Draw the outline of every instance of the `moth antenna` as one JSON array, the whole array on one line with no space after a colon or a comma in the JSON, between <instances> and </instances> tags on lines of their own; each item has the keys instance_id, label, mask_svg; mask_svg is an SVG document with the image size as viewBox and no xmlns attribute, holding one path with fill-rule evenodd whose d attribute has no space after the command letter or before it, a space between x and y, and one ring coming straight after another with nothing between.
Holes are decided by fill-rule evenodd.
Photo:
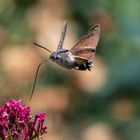
<instances>
[{"instance_id":1,"label":"moth antenna","mask_svg":"<svg viewBox=\"0 0 140 140\"><path fill-rule=\"evenodd\" d=\"M63 26L60 39L57 49L58 50L60 50L62 48L64 40L66 34L67 26L67 21L65 19Z\"/></svg>"},{"instance_id":2,"label":"moth antenna","mask_svg":"<svg viewBox=\"0 0 140 140\"><path fill-rule=\"evenodd\" d=\"M34 42L33 44L37 46L46 50L51 53L53 52L48 49Z\"/></svg>"},{"instance_id":3,"label":"moth antenna","mask_svg":"<svg viewBox=\"0 0 140 140\"><path fill-rule=\"evenodd\" d=\"M29 102L30 102L34 93L35 87L37 81L38 73L40 69L40 68L44 63L48 62L49 59L48 59L46 60L45 60L39 64L37 68L35 77L32 90L31 93L29 100Z\"/></svg>"}]
</instances>

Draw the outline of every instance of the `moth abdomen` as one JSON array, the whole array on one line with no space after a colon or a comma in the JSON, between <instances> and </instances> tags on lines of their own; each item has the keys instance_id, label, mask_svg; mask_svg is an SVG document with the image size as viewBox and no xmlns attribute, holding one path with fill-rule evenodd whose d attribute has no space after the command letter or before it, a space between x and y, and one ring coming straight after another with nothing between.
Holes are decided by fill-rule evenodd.
<instances>
[{"instance_id":1,"label":"moth abdomen","mask_svg":"<svg viewBox=\"0 0 140 140\"><path fill-rule=\"evenodd\" d=\"M79 70L87 70L88 68L89 72L92 66L92 62L90 61L88 61L84 63L79 65L78 68L79 66Z\"/></svg>"}]
</instances>

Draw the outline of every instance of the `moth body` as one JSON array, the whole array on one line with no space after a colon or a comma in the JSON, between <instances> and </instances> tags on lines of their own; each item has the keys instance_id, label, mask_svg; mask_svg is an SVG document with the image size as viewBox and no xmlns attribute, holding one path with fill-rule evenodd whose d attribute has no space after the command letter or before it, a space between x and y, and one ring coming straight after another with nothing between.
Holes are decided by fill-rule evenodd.
<instances>
[{"instance_id":1,"label":"moth body","mask_svg":"<svg viewBox=\"0 0 140 140\"><path fill-rule=\"evenodd\" d=\"M59 65L65 68L70 69L74 68L76 65L75 66L76 62L75 64L75 59L72 53L71 52L71 51L65 49L61 49L58 51L53 52L50 56L50 59L54 62L55 62Z\"/></svg>"},{"instance_id":2,"label":"moth body","mask_svg":"<svg viewBox=\"0 0 140 140\"><path fill-rule=\"evenodd\" d=\"M62 49L58 50L60 51L56 51L51 54L50 57L51 60L61 66L68 69L73 69L71 68L78 70L90 70L92 66L92 62L88 60L83 63L77 63L79 62L75 60L74 56L70 50Z\"/></svg>"}]
</instances>

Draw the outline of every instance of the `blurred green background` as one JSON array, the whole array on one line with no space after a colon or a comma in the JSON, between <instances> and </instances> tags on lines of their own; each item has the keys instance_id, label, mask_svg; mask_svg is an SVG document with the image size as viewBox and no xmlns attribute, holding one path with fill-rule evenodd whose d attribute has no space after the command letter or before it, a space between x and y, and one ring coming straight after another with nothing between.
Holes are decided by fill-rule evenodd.
<instances>
[{"instance_id":1,"label":"blurred green background","mask_svg":"<svg viewBox=\"0 0 140 140\"><path fill-rule=\"evenodd\" d=\"M23 102L31 107L33 113L45 111L48 116L47 120L48 130L48 134L43 138L50 140L70 140L74 139L85 140L139 140L140 138L140 85L140 41L140 4L138 0L126 0L122 1L118 0L36 0L0 0L0 63L1 67L0 72L0 78L1 100L10 98L21 99L25 101ZM31 44L36 42L55 52L58 43L64 19L68 19L68 28L63 48L64 47L70 49L88 30L92 26L98 22L101 26L101 35L94 61L94 66L91 72L81 72L73 70L69 70L62 68L51 62L43 66L39 74L38 81L36 86L35 93L30 104L28 102L37 66L40 62L49 57L49 53Z\"/></svg>"}]
</instances>

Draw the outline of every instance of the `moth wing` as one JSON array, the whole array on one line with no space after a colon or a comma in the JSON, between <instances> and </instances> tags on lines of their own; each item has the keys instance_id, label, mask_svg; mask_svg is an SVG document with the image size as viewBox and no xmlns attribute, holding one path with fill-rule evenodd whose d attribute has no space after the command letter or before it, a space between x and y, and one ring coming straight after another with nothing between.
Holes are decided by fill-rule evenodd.
<instances>
[{"instance_id":1,"label":"moth wing","mask_svg":"<svg viewBox=\"0 0 140 140\"><path fill-rule=\"evenodd\" d=\"M71 50L72 54L76 56L83 57L89 60L90 59L94 56L98 42L99 42L100 32L100 25L98 24L94 26L87 32L87 34L86 35L82 37L78 43L74 45L75 46L71 48Z\"/></svg>"},{"instance_id":2,"label":"moth wing","mask_svg":"<svg viewBox=\"0 0 140 140\"><path fill-rule=\"evenodd\" d=\"M77 61L79 65L84 63L88 61L89 60L83 57L78 56L74 56L74 57L76 61L76 63Z\"/></svg>"}]
</instances>

